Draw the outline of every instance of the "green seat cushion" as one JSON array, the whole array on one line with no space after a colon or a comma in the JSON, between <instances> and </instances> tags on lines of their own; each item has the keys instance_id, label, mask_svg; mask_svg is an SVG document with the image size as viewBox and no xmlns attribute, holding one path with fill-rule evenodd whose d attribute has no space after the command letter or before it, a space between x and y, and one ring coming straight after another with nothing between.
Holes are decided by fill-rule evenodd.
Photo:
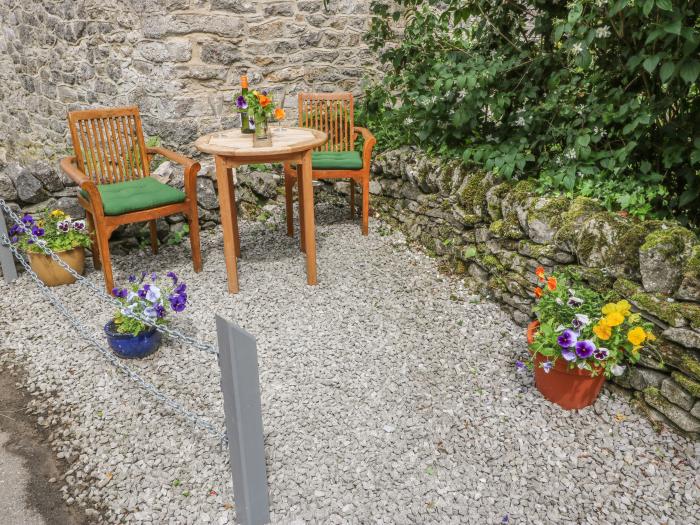
<instances>
[{"instance_id":1,"label":"green seat cushion","mask_svg":"<svg viewBox=\"0 0 700 525\"><path fill-rule=\"evenodd\" d=\"M356 151L341 152L319 151L312 152L312 168L316 170L360 170L363 166L362 159L360 153Z\"/></svg>"},{"instance_id":2,"label":"green seat cushion","mask_svg":"<svg viewBox=\"0 0 700 525\"><path fill-rule=\"evenodd\" d=\"M130 181L98 185L97 187L102 200L105 215L119 215L136 211L149 209L170 204L183 202L187 196L180 190L162 183L151 177L146 177ZM87 192L80 190L83 197L88 198Z\"/></svg>"}]
</instances>

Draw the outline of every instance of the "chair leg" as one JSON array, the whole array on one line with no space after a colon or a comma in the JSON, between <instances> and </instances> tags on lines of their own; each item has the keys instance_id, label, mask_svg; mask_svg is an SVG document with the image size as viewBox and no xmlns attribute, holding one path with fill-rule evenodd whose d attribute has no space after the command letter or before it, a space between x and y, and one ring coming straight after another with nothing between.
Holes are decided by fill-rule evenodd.
<instances>
[{"instance_id":1,"label":"chair leg","mask_svg":"<svg viewBox=\"0 0 700 525\"><path fill-rule=\"evenodd\" d=\"M188 223L192 257L193 267L195 272L198 273L202 271L202 262L200 242L200 235L197 206L194 202L187 216Z\"/></svg>"},{"instance_id":2,"label":"chair leg","mask_svg":"<svg viewBox=\"0 0 700 525\"><path fill-rule=\"evenodd\" d=\"M368 176L363 179L362 184L362 234L366 236L368 235L368 226L369 204L369 178Z\"/></svg>"},{"instance_id":3,"label":"chair leg","mask_svg":"<svg viewBox=\"0 0 700 525\"><path fill-rule=\"evenodd\" d=\"M297 168L297 179L296 177L297 185L299 208L299 216L300 238L300 247L302 252L306 253L305 242L305 233L303 217L304 215L304 208L303 187L301 174L299 165Z\"/></svg>"},{"instance_id":4,"label":"chair leg","mask_svg":"<svg viewBox=\"0 0 700 525\"><path fill-rule=\"evenodd\" d=\"M158 253L158 243L157 226L155 220L149 221L150 235L150 239L152 251L154 255Z\"/></svg>"},{"instance_id":5,"label":"chair leg","mask_svg":"<svg viewBox=\"0 0 700 525\"><path fill-rule=\"evenodd\" d=\"M237 216L237 207L235 195L235 185L231 184L230 188L230 192L231 198L230 198L232 214L232 222L234 233L234 244L236 257L241 257L240 238L240 234ZM229 178L233 181L233 168L229 168L227 173Z\"/></svg>"},{"instance_id":6,"label":"chair leg","mask_svg":"<svg viewBox=\"0 0 700 525\"><path fill-rule=\"evenodd\" d=\"M96 232L102 264L102 268L107 292L111 294L111 292L114 287L113 274L110 254L109 245L109 234L104 226L98 219L96 226Z\"/></svg>"},{"instance_id":7,"label":"chair leg","mask_svg":"<svg viewBox=\"0 0 700 525\"><path fill-rule=\"evenodd\" d=\"M287 236L293 237L294 233L293 201L293 190L295 183L294 177L285 171L285 195L286 217Z\"/></svg>"},{"instance_id":8,"label":"chair leg","mask_svg":"<svg viewBox=\"0 0 700 525\"><path fill-rule=\"evenodd\" d=\"M350 215L351 219L355 219L355 181L354 179L350 179Z\"/></svg>"},{"instance_id":9,"label":"chair leg","mask_svg":"<svg viewBox=\"0 0 700 525\"><path fill-rule=\"evenodd\" d=\"M86 218L91 240L91 250L94 268L99 271L102 267L100 259L100 251L95 228L95 224L94 219L92 214L86 210Z\"/></svg>"}]
</instances>

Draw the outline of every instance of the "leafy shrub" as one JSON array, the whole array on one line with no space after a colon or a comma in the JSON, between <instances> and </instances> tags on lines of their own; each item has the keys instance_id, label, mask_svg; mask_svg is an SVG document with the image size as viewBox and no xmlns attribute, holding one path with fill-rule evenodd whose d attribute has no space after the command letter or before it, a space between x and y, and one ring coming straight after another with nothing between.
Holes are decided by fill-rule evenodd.
<instances>
[{"instance_id":1,"label":"leafy shrub","mask_svg":"<svg viewBox=\"0 0 700 525\"><path fill-rule=\"evenodd\" d=\"M610 209L624 209L635 215L664 215L669 210L696 223L699 217L700 113L699 85L700 5L678 0L574 0L567 3L533 0L515 2L476 0L397 0L391 4L375 0L369 39L388 71L381 84L369 85L358 111L359 119L376 133L383 148L415 143L433 153L459 155L466 162L498 173L507 178L538 177L540 192L556 191L599 198Z\"/></svg>"}]
</instances>

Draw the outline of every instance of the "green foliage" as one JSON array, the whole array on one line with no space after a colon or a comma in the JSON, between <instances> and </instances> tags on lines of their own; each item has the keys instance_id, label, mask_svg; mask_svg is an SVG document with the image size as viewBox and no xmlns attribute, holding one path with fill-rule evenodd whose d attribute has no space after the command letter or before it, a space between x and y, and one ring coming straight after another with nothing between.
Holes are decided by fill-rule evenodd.
<instances>
[{"instance_id":1,"label":"green foliage","mask_svg":"<svg viewBox=\"0 0 700 525\"><path fill-rule=\"evenodd\" d=\"M643 0L631 1L573 0L567 3L538 0L515 2L476 0L398 0L390 4L375 0L369 39L388 71L380 84L369 85L358 110L358 119L375 132L382 148L414 143L433 153L460 156L466 163L493 171L506 178L537 177L540 193L557 191L570 196L581 195L599 198L609 209L623 209L639 216L672 212L696 224L700 216L700 133L699 58L700 32L698 3L675 0ZM395 27L402 27L402 34L397 36Z\"/></svg>"}]
</instances>

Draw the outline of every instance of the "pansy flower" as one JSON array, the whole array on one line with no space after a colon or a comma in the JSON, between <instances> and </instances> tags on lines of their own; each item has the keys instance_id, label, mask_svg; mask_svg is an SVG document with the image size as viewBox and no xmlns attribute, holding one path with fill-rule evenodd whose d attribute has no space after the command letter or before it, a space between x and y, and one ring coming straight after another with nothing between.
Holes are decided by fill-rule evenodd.
<instances>
[{"instance_id":1,"label":"pansy flower","mask_svg":"<svg viewBox=\"0 0 700 525\"><path fill-rule=\"evenodd\" d=\"M589 317L584 314L576 314L573 320L572 321L572 325L574 329L579 330L583 327L589 325L590 321Z\"/></svg>"},{"instance_id":2,"label":"pansy flower","mask_svg":"<svg viewBox=\"0 0 700 525\"><path fill-rule=\"evenodd\" d=\"M562 349L562 356L565 360L570 362L575 360L576 358L576 353L570 348L565 348L567 349Z\"/></svg>"},{"instance_id":3,"label":"pansy flower","mask_svg":"<svg viewBox=\"0 0 700 525\"><path fill-rule=\"evenodd\" d=\"M553 362L550 361L546 361L542 363L541 362L540 366L544 371L545 373L549 373L553 367L554 366Z\"/></svg>"},{"instance_id":4,"label":"pansy flower","mask_svg":"<svg viewBox=\"0 0 700 525\"><path fill-rule=\"evenodd\" d=\"M568 348L577 344L577 340L578 334L571 329L567 329L558 336L557 341L559 345L563 348Z\"/></svg>"},{"instance_id":5,"label":"pansy flower","mask_svg":"<svg viewBox=\"0 0 700 525\"><path fill-rule=\"evenodd\" d=\"M37 237L41 237L45 234L45 230L35 224L35 225L32 226L32 234Z\"/></svg>"},{"instance_id":6,"label":"pansy flower","mask_svg":"<svg viewBox=\"0 0 700 525\"><path fill-rule=\"evenodd\" d=\"M86 224L84 220L77 220L72 223L72 226L75 231L83 231L85 230Z\"/></svg>"},{"instance_id":7,"label":"pansy flower","mask_svg":"<svg viewBox=\"0 0 700 525\"><path fill-rule=\"evenodd\" d=\"M575 351L577 356L582 359L586 359L591 356L596 349L594 343L589 340L584 340L582 341L578 341L575 345Z\"/></svg>"},{"instance_id":8,"label":"pansy flower","mask_svg":"<svg viewBox=\"0 0 700 525\"><path fill-rule=\"evenodd\" d=\"M609 355L609 350L603 347L599 347L593 352L593 356L596 360L601 361L606 360Z\"/></svg>"},{"instance_id":9,"label":"pansy flower","mask_svg":"<svg viewBox=\"0 0 700 525\"><path fill-rule=\"evenodd\" d=\"M237 97L236 101L236 105L239 110L244 110L248 108L248 104L244 96L241 95Z\"/></svg>"},{"instance_id":10,"label":"pansy flower","mask_svg":"<svg viewBox=\"0 0 700 525\"><path fill-rule=\"evenodd\" d=\"M26 225L30 225L34 224L34 220L30 213L25 213L22 218L21 221Z\"/></svg>"}]
</instances>

